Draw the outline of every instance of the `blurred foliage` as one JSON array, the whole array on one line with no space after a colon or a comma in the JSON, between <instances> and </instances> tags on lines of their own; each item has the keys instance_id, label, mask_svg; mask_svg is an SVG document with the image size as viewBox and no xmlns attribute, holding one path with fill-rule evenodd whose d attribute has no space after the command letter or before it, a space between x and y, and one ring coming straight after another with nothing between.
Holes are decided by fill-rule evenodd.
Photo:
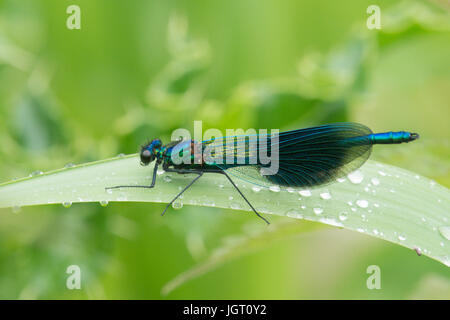
<instances>
[{"instance_id":1,"label":"blurred foliage","mask_svg":"<svg viewBox=\"0 0 450 320\"><path fill-rule=\"evenodd\" d=\"M382 30L367 30L365 20L369 1L237 1L143 1L122 2L78 0L0 0L0 174L2 182L26 175L33 171L59 168L70 162L79 163L137 151L138 146L148 138L159 137L167 142L173 129L180 128L192 129L193 120L203 120L203 128L277 128L283 130L336 121L357 121L367 124L375 131L404 129L421 133L421 143L374 149L373 158L423 174L450 187L449 117L450 85L450 20L448 3L444 1L377 1L381 8ZM204 258L229 235L242 233L253 217L217 209L187 207L160 218L161 204L110 204L106 209L94 204L73 206L69 209L56 206L23 209L20 215L1 209L0 238L0 298L160 298L163 285ZM280 239L206 274L171 293L170 298L448 298L449 268L402 248L357 234L325 228L323 232L310 232L301 237ZM77 263L82 269L82 291L65 289L66 267ZM69 30L65 27L67 5L77 3L82 9L82 30ZM378 264L382 271L382 290L366 290L367 265ZM301 222L305 231L316 229L313 223ZM272 222L289 223L281 217Z\"/></svg>"}]
</instances>

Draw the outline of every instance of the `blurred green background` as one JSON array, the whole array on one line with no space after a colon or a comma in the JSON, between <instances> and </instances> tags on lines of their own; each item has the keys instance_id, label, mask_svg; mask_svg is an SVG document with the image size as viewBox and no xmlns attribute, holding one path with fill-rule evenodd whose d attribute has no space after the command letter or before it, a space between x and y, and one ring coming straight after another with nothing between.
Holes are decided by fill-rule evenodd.
<instances>
[{"instance_id":1,"label":"blurred green background","mask_svg":"<svg viewBox=\"0 0 450 320\"><path fill-rule=\"evenodd\" d=\"M159 137L167 142L175 128L192 128L194 120L203 120L203 128L277 128L284 130L337 121L358 121L377 131L408 130L421 133L420 143L375 149L372 157L427 176L446 186L450 186L450 18L448 1L343 0L339 1L200 0L196 1L26 0L0 0L0 182L25 176L36 170L45 171L62 167L68 163L81 163L139 151L137 147L148 138ZM186 206L161 218L162 204L112 203L106 207L95 204L76 204L70 208L46 206L0 211L0 298L49 299L161 299L365 299L450 298L450 273L447 267L399 246L357 233L282 217L270 217L273 223L303 225L303 231L287 235L280 231L276 240L263 242L256 248L241 244L242 254L184 284L165 297L160 294L162 286L177 275L204 261L217 248L226 248L235 236L243 237L256 228L264 235L266 226L251 215L237 211ZM66 290L66 267L79 264L82 272L82 290ZM75 3L81 7L81 30L68 30L66 7ZM366 28L367 7L376 3L381 9L381 31ZM381 269L381 290L368 290L366 267L377 264Z\"/></svg>"}]
</instances>

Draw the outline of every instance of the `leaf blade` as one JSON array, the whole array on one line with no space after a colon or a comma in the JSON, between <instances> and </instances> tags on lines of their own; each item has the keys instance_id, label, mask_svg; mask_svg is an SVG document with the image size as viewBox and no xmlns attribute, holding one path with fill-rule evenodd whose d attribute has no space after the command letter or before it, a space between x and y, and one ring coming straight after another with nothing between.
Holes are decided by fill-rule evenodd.
<instances>
[{"instance_id":1,"label":"leaf blade","mask_svg":"<svg viewBox=\"0 0 450 320\"><path fill-rule=\"evenodd\" d=\"M428 179L402 169L369 160L357 173L351 175L343 182L337 182L329 186L308 191L289 190L285 191L263 189L259 190L245 181L236 181L248 198L261 213L275 214L315 221L364 233L419 251L423 254L450 266L450 241L442 231L450 225L450 193L448 189ZM130 201L159 202L169 202L178 192L192 180L192 176L166 173L158 174L157 183L155 189L126 189L107 192L104 188L118 185L149 184L153 167L141 167L137 155L130 155L58 170L40 175L6 183L0 185L0 208L61 203ZM250 211L246 204L222 175L211 174L205 176L183 195L184 204L237 209Z\"/></svg>"}]
</instances>

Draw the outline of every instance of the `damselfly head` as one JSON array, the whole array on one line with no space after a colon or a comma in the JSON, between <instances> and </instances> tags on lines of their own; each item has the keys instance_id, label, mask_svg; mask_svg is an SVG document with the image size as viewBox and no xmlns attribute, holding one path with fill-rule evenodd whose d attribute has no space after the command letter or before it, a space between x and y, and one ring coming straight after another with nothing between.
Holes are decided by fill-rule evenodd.
<instances>
[{"instance_id":1,"label":"damselfly head","mask_svg":"<svg viewBox=\"0 0 450 320\"><path fill-rule=\"evenodd\" d=\"M152 162L159 154L162 143L160 139L154 139L149 143L141 147L140 158L141 162L142 163L140 164L145 166Z\"/></svg>"}]
</instances>

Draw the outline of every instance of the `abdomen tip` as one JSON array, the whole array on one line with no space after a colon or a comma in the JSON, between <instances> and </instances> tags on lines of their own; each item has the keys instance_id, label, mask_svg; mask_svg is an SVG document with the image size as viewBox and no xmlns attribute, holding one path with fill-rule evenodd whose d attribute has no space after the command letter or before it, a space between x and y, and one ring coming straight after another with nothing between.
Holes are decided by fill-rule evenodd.
<instances>
[{"instance_id":1,"label":"abdomen tip","mask_svg":"<svg viewBox=\"0 0 450 320\"><path fill-rule=\"evenodd\" d=\"M410 141L415 141L413 140L419 139L420 135L417 133L411 133Z\"/></svg>"}]
</instances>

